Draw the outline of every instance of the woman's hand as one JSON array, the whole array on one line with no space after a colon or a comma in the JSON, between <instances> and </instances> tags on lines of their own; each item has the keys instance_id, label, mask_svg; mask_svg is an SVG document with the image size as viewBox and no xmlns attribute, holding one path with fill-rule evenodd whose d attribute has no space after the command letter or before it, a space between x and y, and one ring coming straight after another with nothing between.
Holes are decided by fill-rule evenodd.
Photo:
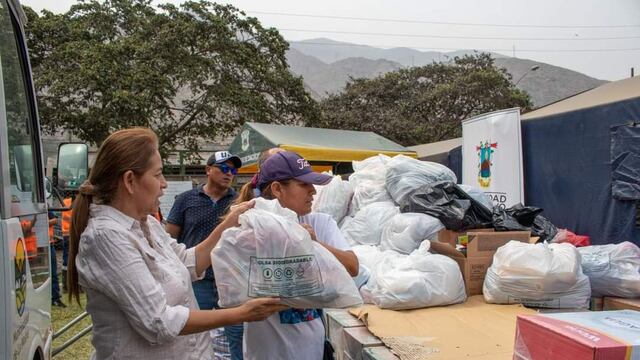
<instances>
[{"instance_id":1,"label":"woman's hand","mask_svg":"<svg viewBox=\"0 0 640 360\"><path fill-rule=\"evenodd\" d=\"M244 322L260 321L265 319L276 312L285 310L289 307L281 303L279 298L258 298L249 300L242 305L238 307Z\"/></svg>"},{"instance_id":2,"label":"woman's hand","mask_svg":"<svg viewBox=\"0 0 640 360\"><path fill-rule=\"evenodd\" d=\"M232 205L229 210L223 222L226 228L232 227L239 226L238 220L240 215L250 209L254 207L255 203L255 200L248 200L250 201L243 202L237 205Z\"/></svg>"}]
</instances>

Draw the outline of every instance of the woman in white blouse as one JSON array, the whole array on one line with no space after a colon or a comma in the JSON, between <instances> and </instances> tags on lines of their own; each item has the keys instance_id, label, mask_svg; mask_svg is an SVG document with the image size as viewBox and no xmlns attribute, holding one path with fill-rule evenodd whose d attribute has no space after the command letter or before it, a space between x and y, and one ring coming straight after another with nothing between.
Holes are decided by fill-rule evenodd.
<instances>
[{"instance_id":1,"label":"woman in white blouse","mask_svg":"<svg viewBox=\"0 0 640 360\"><path fill-rule=\"evenodd\" d=\"M234 207L219 226L199 245L190 249L172 239L153 215L159 207L159 199L167 185L163 176L157 136L150 129L134 128L116 132L106 139L99 150L88 180L81 186L79 194L74 203L70 238L69 285L70 295L79 300L79 286L87 293L87 309L93 320L93 359L213 359L212 341L208 330L227 325L264 319L273 313L285 309L278 299L254 299L236 308L217 310L199 310L190 282L200 278L211 264L210 253L224 230L237 225L238 216L253 204L245 203Z\"/></svg>"}]
</instances>

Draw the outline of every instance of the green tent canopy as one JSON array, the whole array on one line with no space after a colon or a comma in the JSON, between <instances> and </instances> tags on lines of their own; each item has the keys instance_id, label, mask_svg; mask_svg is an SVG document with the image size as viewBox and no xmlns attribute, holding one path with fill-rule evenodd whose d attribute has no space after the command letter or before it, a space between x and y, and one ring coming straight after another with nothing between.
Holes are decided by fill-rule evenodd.
<instances>
[{"instance_id":1,"label":"green tent canopy","mask_svg":"<svg viewBox=\"0 0 640 360\"><path fill-rule=\"evenodd\" d=\"M314 128L257 123L247 122L243 127L238 135L230 145L229 151L242 159L243 165L241 173L257 172L257 162L260 152L266 149L277 147L296 152L314 165L326 165L359 161L378 154L383 154L391 156L401 154L416 158L416 152L372 132Z\"/></svg>"}]
</instances>

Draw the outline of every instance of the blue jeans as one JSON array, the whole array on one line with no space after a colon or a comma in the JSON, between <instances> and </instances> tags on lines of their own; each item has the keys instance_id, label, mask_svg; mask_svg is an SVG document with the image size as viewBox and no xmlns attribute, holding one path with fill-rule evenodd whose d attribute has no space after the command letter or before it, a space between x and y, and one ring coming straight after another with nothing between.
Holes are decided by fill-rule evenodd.
<instances>
[{"instance_id":1,"label":"blue jeans","mask_svg":"<svg viewBox=\"0 0 640 360\"><path fill-rule=\"evenodd\" d=\"M60 295L59 281L57 271L57 265L56 252L55 248L53 244L51 244L50 247L51 276L52 280L52 284L51 301L55 301L60 300L61 296Z\"/></svg>"},{"instance_id":2,"label":"blue jeans","mask_svg":"<svg viewBox=\"0 0 640 360\"><path fill-rule=\"evenodd\" d=\"M229 349L232 360L243 360L243 324L239 324L235 325L229 326L224 327L224 332L228 340L229 344Z\"/></svg>"},{"instance_id":3,"label":"blue jeans","mask_svg":"<svg viewBox=\"0 0 640 360\"><path fill-rule=\"evenodd\" d=\"M193 288L196 299L201 310L209 310L217 308L218 296L217 291L214 286L213 280L207 279L202 279L204 280L199 280L192 283Z\"/></svg>"},{"instance_id":4,"label":"blue jeans","mask_svg":"<svg viewBox=\"0 0 640 360\"><path fill-rule=\"evenodd\" d=\"M212 280L208 279L203 279L192 283L194 293L200 309L205 310L209 310L214 308L218 308L218 293ZM243 358L242 344L243 338L243 324L238 324L236 325L228 326L223 329L229 343L229 348L232 360L242 360Z\"/></svg>"}]
</instances>

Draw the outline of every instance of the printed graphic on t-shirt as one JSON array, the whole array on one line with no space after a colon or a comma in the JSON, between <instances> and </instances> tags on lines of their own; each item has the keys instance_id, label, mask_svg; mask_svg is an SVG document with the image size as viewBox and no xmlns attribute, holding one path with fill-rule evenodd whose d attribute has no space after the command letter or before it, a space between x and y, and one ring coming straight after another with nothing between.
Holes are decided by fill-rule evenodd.
<instances>
[{"instance_id":1,"label":"printed graphic on t-shirt","mask_svg":"<svg viewBox=\"0 0 640 360\"><path fill-rule=\"evenodd\" d=\"M279 312L280 322L282 324L294 324L311 321L316 319L320 317L319 309L296 309L292 308Z\"/></svg>"}]
</instances>

